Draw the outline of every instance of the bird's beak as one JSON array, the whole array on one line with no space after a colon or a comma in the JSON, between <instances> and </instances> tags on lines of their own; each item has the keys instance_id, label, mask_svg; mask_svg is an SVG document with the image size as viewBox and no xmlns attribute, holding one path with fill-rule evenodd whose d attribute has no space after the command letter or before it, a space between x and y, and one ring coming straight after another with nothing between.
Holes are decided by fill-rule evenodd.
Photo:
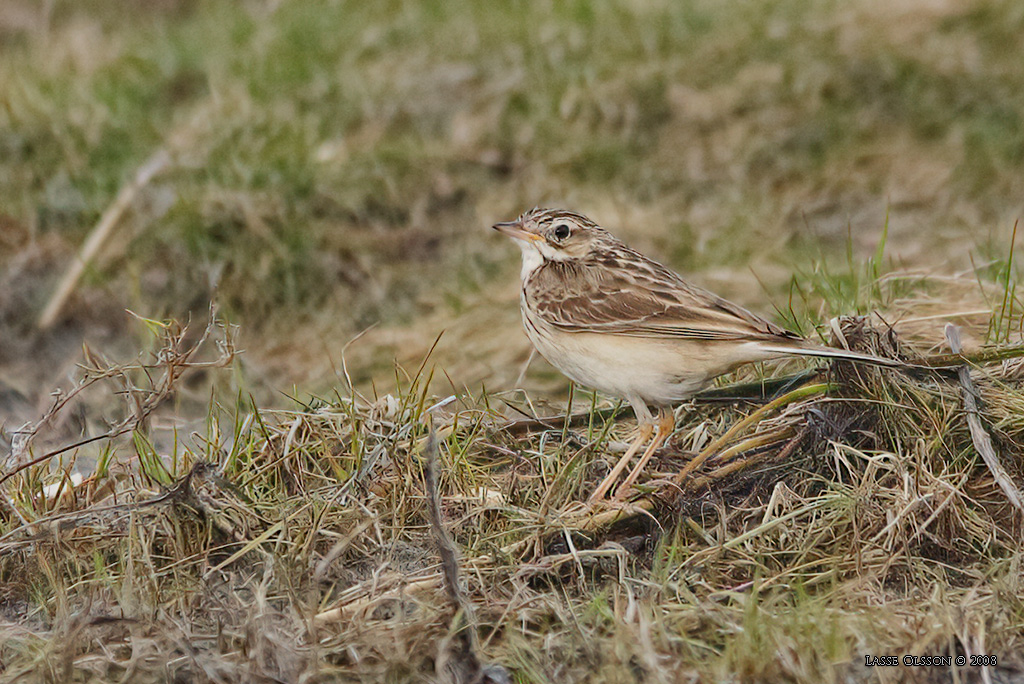
<instances>
[{"instance_id":1,"label":"bird's beak","mask_svg":"<svg viewBox=\"0 0 1024 684\"><path fill-rule=\"evenodd\" d=\"M519 221L509 221L495 224L492 228L509 237L525 241L538 241L544 239L540 236L524 229Z\"/></svg>"}]
</instances>

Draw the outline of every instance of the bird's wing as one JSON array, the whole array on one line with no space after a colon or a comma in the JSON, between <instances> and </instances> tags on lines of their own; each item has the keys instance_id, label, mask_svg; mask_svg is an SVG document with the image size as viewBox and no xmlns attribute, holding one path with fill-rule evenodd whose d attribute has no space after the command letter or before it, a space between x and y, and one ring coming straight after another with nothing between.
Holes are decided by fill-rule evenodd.
<instances>
[{"instance_id":1,"label":"bird's wing","mask_svg":"<svg viewBox=\"0 0 1024 684\"><path fill-rule=\"evenodd\" d=\"M751 340L784 343L800 342L800 337L710 292L685 282L677 274L645 258L642 262L630 261L631 270L595 266L591 268L551 261L537 272L531 289L536 311L549 324L569 332L600 332L633 336L717 341L732 340Z\"/></svg>"}]
</instances>

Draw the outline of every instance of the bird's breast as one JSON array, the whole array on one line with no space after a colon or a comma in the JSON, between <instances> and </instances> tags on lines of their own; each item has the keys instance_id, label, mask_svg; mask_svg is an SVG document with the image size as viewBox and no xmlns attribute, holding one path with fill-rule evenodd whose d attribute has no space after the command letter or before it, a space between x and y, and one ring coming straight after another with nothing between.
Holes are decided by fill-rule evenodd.
<instances>
[{"instance_id":1,"label":"bird's breast","mask_svg":"<svg viewBox=\"0 0 1024 684\"><path fill-rule=\"evenodd\" d=\"M714 375L709 375L709 366L699 353L687 360L685 348L690 345L667 344L654 340L599 333L567 332L547 323L538 317L529 315L524 308L523 322L527 335L539 353L566 376L578 384L612 396L625 398L638 397L650 403L661 405L687 398L703 388Z\"/></svg>"}]
</instances>

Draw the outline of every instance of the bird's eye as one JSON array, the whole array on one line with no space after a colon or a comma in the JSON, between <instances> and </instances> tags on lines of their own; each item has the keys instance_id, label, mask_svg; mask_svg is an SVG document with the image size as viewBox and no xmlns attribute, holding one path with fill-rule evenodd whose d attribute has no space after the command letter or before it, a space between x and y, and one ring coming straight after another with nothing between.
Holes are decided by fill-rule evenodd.
<instances>
[{"instance_id":1,"label":"bird's eye","mask_svg":"<svg viewBox=\"0 0 1024 684\"><path fill-rule=\"evenodd\" d=\"M558 240L564 240L569 236L570 232L570 227L566 224L563 223L556 226L553 232L554 237Z\"/></svg>"}]
</instances>

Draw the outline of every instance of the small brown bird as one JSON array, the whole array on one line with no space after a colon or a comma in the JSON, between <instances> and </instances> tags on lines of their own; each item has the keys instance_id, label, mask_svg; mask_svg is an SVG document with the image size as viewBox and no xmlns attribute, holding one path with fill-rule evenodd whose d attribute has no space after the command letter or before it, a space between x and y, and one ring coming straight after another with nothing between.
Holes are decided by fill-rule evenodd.
<instances>
[{"instance_id":1,"label":"small brown bird","mask_svg":"<svg viewBox=\"0 0 1024 684\"><path fill-rule=\"evenodd\" d=\"M708 291L686 282L680 275L633 250L585 216L561 209L532 209L515 220L492 226L515 240L522 250L521 309L525 330L538 352L574 382L626 400L634 409L639 425L638 437L590 498L591 502L604 497L641 446L654 434L653 440L617 492L620 496L630 487L650 458L675 427L671 404L692 396L717 377L747 363L794 355L845 359L889 366L902 366L899 361L816 345ZM657 431L649 406L658 407Z\"/></svg>"}]
</instances>

